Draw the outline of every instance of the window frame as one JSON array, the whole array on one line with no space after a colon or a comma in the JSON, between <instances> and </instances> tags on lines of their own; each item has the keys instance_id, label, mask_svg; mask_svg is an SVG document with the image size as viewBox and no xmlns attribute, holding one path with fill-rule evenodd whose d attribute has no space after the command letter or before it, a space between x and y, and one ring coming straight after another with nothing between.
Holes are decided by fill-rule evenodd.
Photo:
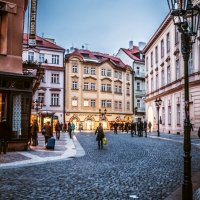
<instances>
[{"instance_id":1,"label":"window frame","mask_svg":"<svg viewBox=\"0 0 200 200\"><path fill-rule=\"evenodd\" d=\"M51 93L51 105L58 106L59 104L59 94L57 93Z\"/></svg>"}]
</instances>

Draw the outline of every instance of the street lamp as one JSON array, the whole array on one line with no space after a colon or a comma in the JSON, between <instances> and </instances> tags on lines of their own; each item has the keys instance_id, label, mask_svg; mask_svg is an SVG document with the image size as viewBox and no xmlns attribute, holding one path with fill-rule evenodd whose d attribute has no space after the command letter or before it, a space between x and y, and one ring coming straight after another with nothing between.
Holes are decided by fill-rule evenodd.
<instances>
[{"instance_id":1,"label":"street lamp","mask_svg":"<svg viewBox=\"0 0 200 200\"><path fill-rule=\"evenodd\" d=\"M106 107L103 112L100 108L99 111L100 117L103 117L104 115L104 118L107 112Z\"/></svg>"},{"instance_id":2,"label":"street lamp","mask_svg":"<svg viewBox=\"0 0 200 200\"><path fill-rule=\"evenodd\" d=\"M156 97L155 104L157 108L158 120L158 131L157 129L158 133L158 138L160 136L159 127L159 109L162 103L162 100L159 98L158 100Z\"/></svg>"},{"instance_id":3,"label":"street lamp","mask_svg":"<svg viewBox=\"0 0 200 200\"><path fill-rule=\"evenodd\" d=\"M32 109L35 109L37 112L39 109L43 109L41 108L45 105L44 104L41 100L41 102L36 99L35 101L32 101Z\"/></svg>"},{"instance_id":4,"label":"street lamp","mask_svg":"<svg viewBox=\"0 0 200 200\"><path fill-rule=\"evenodd\" d=\"M197 34L199 19L200 8L197 6L192 4L190 0L167 0L170 11L170 13L173 18L174 23L178 28L178 30L181 34L181 50L184 62L184 68L185 90L185 109L184 132L184 154L185 152L184 159L184 180L182 186L182 198L183 200L187 200L192 199L193 194L191 176L191 154L190 156L191 148L190 130L189 107L189 93L188 70L188 63L190 52L192 48L192 45L195 41Z\"/></svg>"}]
</instances>

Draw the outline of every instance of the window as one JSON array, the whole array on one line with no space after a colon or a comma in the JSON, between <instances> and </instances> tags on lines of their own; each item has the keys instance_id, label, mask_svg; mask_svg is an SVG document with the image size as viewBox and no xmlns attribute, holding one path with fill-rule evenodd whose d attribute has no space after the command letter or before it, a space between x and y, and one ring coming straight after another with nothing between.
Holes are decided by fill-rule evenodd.
<instances>
[{"instance_id":1,"label":"window","mask_svg":"<svg viewBox=\"0 0 200 200\"><path fill-rule=\"evenodd\" d=\"M101 105L101 107L106 107L106 101L104 100L102 100Z\"/></svg>"},{"instance_id":2,"label":"window","mask_svg":"<svg viewBox=\"0 0 200 200\"><path fill-rule=\"evenodd\" d=\"M127 109L130 109L130 102L127 102Z\"/></svg>"},{"instance_id":3,"label":"window","mask_svg":"<svg viewBox=\"0 0 200 200\"><path fill-rule=\"evenodd\" d=\"M85 108L87 106L89 106L89 100L84 100L84 104Z\"/></svg>"},{"instance_id":4,"label":"window","mask_svg":"<svg viewBox=\"0 0 200 200\"><path fill-rule=\"evenodd\" d=\"M118 78L118 73L119 72L115 71L115 78Z\"/></svg>"},{"instance_id":5,"label":"window","mask_svg":"<svg viewBox=\"0 0 200 200\"><path fill-rule=\"evenodd\" d=\"M114 92L117 92L118 90L118 86L116 84L114 87Z\"/></svg>"},{"instance_id":6,"label":"window","mask_svg":"<svg viewBox=\"0 0 200 200\"><path fill-rule=\"evenodd\" d=\"M72 88L73 89L77 89L77 82L73 81Z\"/></svg>"},{"instance_id":7,"label":"window","mask_svg":"<svg viewBox=\"0 0 200 200\"><path fill-rule=\"evenodd\" d=\"M180 104L177 104L177 125L180 125Z\"/></svg>"},{"instance_id":8,"label":"window","mask_svg":"<svg viewBox=\"0 0 200 200\"><path fill-rule=\"evenodd\" d=\"M149 85L147 80L146 85L146 92L148 95L149 91Z\"/></svg>"},{"instance_id":9,"label":"window","mask_svg":"<svg viewBox=\"0 0 200 200\"><path fill-rule=\"evenodd\" d=\"M34 61L34 52L28 52L28 61Z\"/></svg>"},{"instance_id":10,"label":"window","mask_svg":"<svg viewBox=\"0 0 200 200\"><path fill-rule=\"evenodd\" d=\"M91 107L95 107L96 106L95 103L96 105L95 100L91 100Z\"/></svg>"},{"instance_id":11,"label":"window","mask_svg":"<svg viewBox=\"0 0 200 200\"><path fill-rule=\"evenodd\" d=\"M178 43L179 41L179 35L178 28L179 27L175 26L175 43Z\"/></svg>"},{"instance_id":12,"label":"window","mask_svg":"<svg viewBox=\"0 0 200 200\"><path fill-rule=\"evenodd\" d=\"M157 63L158 61L158 46L156 46L155 49L155 57Z\"/></svg>"},{"instance_id":13,"label":"window","mask_svg":"<svg viewBox=\"0 0 200 200\"><path fill-rule=\"evenodd\" d=\"M75 73L77 73L77 66L73 66L72 68L72 72Z\"/></svg>"},{"instance_id":14,"label":"window","mask_svg":"<svg viewBox=\"0 0 200 200\"><path fill-rule=\"evenodd\" d=\"M171 125L171 106L169 106L168 109L168 124Z\"/></svg>"},{"instance_id":15,"label":"window","mask_svg":"<svg viewBox=\"0 0 200 200\"><path fill-rule=\"evenodd\" d=\"M180 67L179 60L176 60L176 80L180 79Z\"/></svg>"},{"instance_id":16,"label":"window","mask_svg":"<svg viewBox=\"0 0 200 200\"><path fill-rule=\"evenodd\" d=\"M111 70L107 70L107 76L111 76Z\"/></svg>"},{"instance_id":17,"label":"window","mask_svg":"<svg viewBox=\"0 0 200 200\"><path fill-rule=\"evenodd\" d=\"M128 86L127 89L127 95L130 95L130 90Z\"/></svg>"},{"instance_id":18,"label":"window","mask_svg":"<svg viewBox=\"0 0 200 200\"><path fill-rule=\"evenodd\" d=\"M122 103L123 102L119 101L119 109L122 109Z\"/></svg>"},{"instance_id":19,"label":"window","mask_svg":"<svg viewBox=\"0 0 200 200\"><path fill-rule=\"evenodd\" d=\"M155 91L154 90L154 87L153 78L151 78L151 92Z\"/></svg>"},{"instance_id":20,"label":"window","mask_svg":"<svg viewBox=\"0 0 200 200\"><path fill-rule=\"evenodd\" d=\"M139 100L137 100L137 108L140 108L141 104L141 101Z\"/></svg>"},{"instance_id":21,"label":"window","mask_svg":"<svg viewBox=\"0 0 200 200\"><path fill-rule=\"evenodd\" d=\"M146 71L148 71L148 56L146 59Z\"/></svg>"},{"instance_id":22,"label":"window","mask_svg":"<svg viewBox=\"0 0 200 200\"><path fill-rule=\"evenodd\" d=\"M95 69L96 68L91 68L91 74L96 74Z\"/></svg>"},{"instance_id":23,"label":"window","mask_svg":"<svg viewBox=\"0 0 200 200\"><path fill-rule=\"evenodd\" d=\"M44 103L44 93L38 93L38 101Z\"/></svg>"},{"instance_id":24,"label":"window","mask_svg":"<svg viewBox=\"0 0 200 200\"><path fill-rule=\"evenodd\" d=\"M122 89L120 85L119 88L119 93L122 93Z\"/></svg>"},{"instance_id":25,"label":"window","mask_svg":"<svg viewBox=\"0 0 200 200\"><path fill-rule=\"evenodd\" d=\"M88 68L89 67L84 67L84 74L88 74L89 73Z\"/></svg>"},{"instance_id":26,"label":"window","mask_svg":"<svg viewBox=\"0 0 200 200\"><path fill-rule=\"evenodd\" d=\"M52 74L51 77L51 83L59 83L59 74Z\"/></svg>"},{"instance_id":27,"label":"window","mask_svg":"<svg viewBox=\"0 0 200 200\"><path fill-rule=\"evenodd\" d=\"M126 80L129 81L130 79L130 77L128 73L126 76Z\"/></svg>"},{"instance_id":28,"label":"window","mask_svg":"<svg viewBox=\"0 0 200 200\"><path fill-rule=\"evenodd\" d=\"M91 90L95 90L95 83L91 83Z\"/></svg>"},{"instance_id":29,"label":"window","mask_svg":"<svg viewBox=\"0 0 200 200\"><path fill-rule=\"evenodd\" d=\"M192 74L193 72L193 50L191 50L191 51L188 62L188 74Z\"/></svg>"},{"instance_id":30,"label":"window","mask_svg":"<svg viewBox=\"0 0 200 200\"><path fill-rule=\"evenodd\" d=\"M59 64L59 55L52 55L52 64Z\"/></svg>"},{"instance_id":31,"label":"window","mask_svg":"<svg viewBox=\"0 0 200 200\"><path fill-rule=\"evenodd\" d=\"M115 101L115 106L116 110L118 107L118 103L119 102Z\"/></svg>"},{"instance_id":32,"label":"window","mask_svg":"<svg viewBox=\"0 0 200 200\"><path fill-rule=\"evenodd\" d=\"M43 53L39 53L39 62L43 63L44 61L44 54Z\"/></svg>"},{"instance_id":33,"label":"window","mask_svg":"<svg viewBox=\"0 0 200 200\"><path fill-rule=\"evenodd\" d=\"M111 108L111 101L109 100L107 100L107 107L110 108Z\"/></svg>"},{"instance_id":34,"label":"window","mask_svg":"<svg viewBox=\"0 0 200 200\"><path fill-rule=\"evenodd\" d=\"M122 79L122 72L119 72L119 79Z\"/></svg>"},{"instance_id":35,"label":"window","mask_svg":"<svg viewBox=\"0 0 200 200\"><path fill-rule=\"evenodd\" d=\"M139 75L140 75L140 67L137 67L136 70L136 74Z\"/></svg>"},{"instance_id":36,"label":"window","mask_svg":"<svg viewBox=\"0 0 200 200\"><path fill-rule=\"evenodd\" d=\"M161 78L162 88L165 84L165 81L164 70L161 72Z\"/></svg>"},{"instance_id":37,"label":"window","mask_svg":"<svg viewBox=\"0 0 200 200\"><path fill-rule=\"evenodd\" d=\"M101 69L101 75L104 76L106 75L106 70L105 69Z\"/></svg>"},{"instance_id":38,"label":"window","mask_svg":"<svg viewBox=\"0 0 200 200\"><path fill-rule=\"evenodd\" d=\"M162 124L165 125L165 107L162 107Z\"/></svg>"},{"instance_id":39,"label":"window","mask_svg":"<svg viewBox=\"0 0 200 200\"><path fill-rule=\"evenodd\" d=\"M88 82L84 82L84 90L88 90Z\"/></svg>"},{"instance_id":40,"label":"window","mask_svg":"<svg viewBox=\"0 0 200 200\"><path fill-rule=\"evenodd\" d=\"M165 56L164 55L164 41L162 39L161 44L161 57Z\"/></svg>"},{"instance_id":41,"label":"window","mask_svg":"<svg viewBox=\"0 0 200 200\"><path fill-rule=\"evenodd\" d=\"M106 85L104 84L101 85L101 90L104 91L106 91Z\"/></svg>"},{"instance_id":42,"label":"window","mask_svg":"<svg viewBox=\"0 0 200 200\"><path fill-rule=\"evenodd\" d=\"M51 105L59 105L59 94L52 94L51 97Z\"/></svg>"},{"instance_id":43,"label":"window","mask_svg":"<svg viewBox=\"0 0 200 200\"><path fill-rule=\"evenodd\" d=\"M137 82L137 90L140 90L140 82Z\"/></svg>"},{"instance_id":44,"label":"window","mask_svg":"<svg viewBox=\"0 0 200 200\"><path fill-rule=\"evenodd\" d=\"M153 52L151 52L151 68L153 65Z\"/></svg>"},{"instance_id":45,"label":"window","mask_svg":"<svg viewBox=\"0 0 200 200\"><path fill-rule=\"evenodd\" d=\"M77 106L77 99L73 99L72 102L72 106Z\"/></svg>"},{"instance_id":46,"label":"window","mask_svg":"<svg viewBox=\"0 0 200 200\"><path fill-rule=\"evenodd\" d=\"M110 93L111 89L111 84L107 84L107 91L109 91Z\"/></svg>"},{"instance_id":47,"label":"window","mask_svg":"<svg viewBox=\"0 0 200 200\"><path fill-rule=\"evenodd\" d=\"M171 51L170 50L170 36L168 32L167 36L166 40L167 38L167 52Z\"/></svg>"},{"instance_id":48,"label":"window","mask_svg":"<svg viewBox=\"0 0 200 200\"><path fill-rule=\"evenodd\" d=\"M156 76L156 90L158 90L158 73Z\"/></svg>"},{"instance_id":49,"label":"window","mask_svg":"<svg viewBox=\"0 0 200 200\"><path fill-rule=\"evenodd\" d=\"M167 68L167 83L168 85L171 81L170 67L169 65Z\"/></svg>"}]
</instances>

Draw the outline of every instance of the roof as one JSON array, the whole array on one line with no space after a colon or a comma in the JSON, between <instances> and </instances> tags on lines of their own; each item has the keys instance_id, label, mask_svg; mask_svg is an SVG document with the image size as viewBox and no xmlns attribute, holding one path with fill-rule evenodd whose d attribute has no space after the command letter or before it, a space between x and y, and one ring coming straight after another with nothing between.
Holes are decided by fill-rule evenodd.
<instances>
[{"instance_id":1,"label":"roof","mask_svg":"<svg viewBox=\"0 0 200 200\"><path fill-rule=\"evenodd\" d=\"M122 50L131 58L138 61L143 61L144 63L144 59L140 59L140 54L139 56L140 51L138 46L133 46L133 48L132 49L128 49L122 48L120 49Z\"/></svg>"},{"instance_id":2,"label":"roof","mask_svg":"<svg viewBox=\"0 0 200 200\"><path fill-rule=\"evenodd\" d=\"M44 38L40 37L36 35L36 46L39 47L49 48L61 50L65 51L65 49L49 41ZM23 38L23 44L26 45L28 44L29 35L26 33L24 33Z\"/></svg>"},{"instance_id":3,"label":"roof","mask_svg":"<svg viewBox=\"0 0 200 200\"><path fill-rule=\"evenodd\" d=\"M65 58L68 59L72 56L79 56L86 62L91 62L98 63L100 64L104 62L109 61L114 65L118 67L125 68L129 67L127 66L129 65L125 65L121 60L122 59L112 56L111 56L108 54L106 54L98 52L93 52L88 50L80 49L75 49L75 51L69 54L67 54Z\"/></svg>"}]
</instances>

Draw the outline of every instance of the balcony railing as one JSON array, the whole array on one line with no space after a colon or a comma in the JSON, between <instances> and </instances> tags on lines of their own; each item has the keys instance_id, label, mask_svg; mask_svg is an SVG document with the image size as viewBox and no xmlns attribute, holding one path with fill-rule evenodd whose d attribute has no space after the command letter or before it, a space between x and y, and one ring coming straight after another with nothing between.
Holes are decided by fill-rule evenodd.
<instances>
[{"instance_id":1,"label":"balcony railing","mask_svg":"<svg viewBox=\"0 0 200 200\"><path fill-rule=\"evenodd\" d=\"M138 109L137 107L137 112L145 112L145 107L139 107Z\"/></svg>"},{"instance_id":2,"label":"balcony railing","mask_svg":"<svg viewBox=\"0 0 200 200\"><path fill-rule=\"evenodd\" d=\"M135 77L138 77L145 78L145 73L137 72L135 73Z\"/></svg>"}]
</instances>

